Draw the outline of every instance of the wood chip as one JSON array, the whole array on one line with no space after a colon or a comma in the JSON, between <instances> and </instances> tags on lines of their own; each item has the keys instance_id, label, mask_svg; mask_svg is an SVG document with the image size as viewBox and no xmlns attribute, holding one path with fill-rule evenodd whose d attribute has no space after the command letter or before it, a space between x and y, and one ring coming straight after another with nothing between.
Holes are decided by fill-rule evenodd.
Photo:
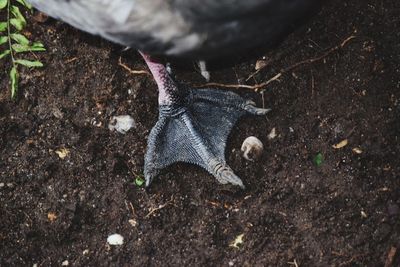
<instances>
[{"instance_id":1,"label":"wood chip","mask_svg":"<svg viewBox=\"0 0 400 267\"><path fill-rule=\"evenodd\" d=\"M384 267L392 267L393 265L395 254L396 256L397 248L395 247L391 247L391 248L388 253L385 263Z\"/></svg>"},{"instance_id":2,"label":"wood chip","mask_svg":"<svg viewBox=\"0 0 400 267\"><path fill-rule=\"evenodd\" d=\"M229 246L237 249L241 248L238 246L243 244L243 240L244 234L241 234L237 236L234 241L231 242Z\"/></svg>"},{"instance_id":3,"label":"wood chip","mask_svg":"<svg viewBox=\"0 0 400 267\"><path fill-rule=\"evenodd\" d=\"M345 147L348 143L348 141L349 140L345 139L340 142L332 146L333 148L338 149Z\"/></svg>"},{"instance_id":4,"label":"wood chip","mask_svg":"<svg viewBox=\"0 0 400 267\"><path fill-rule=\"evenodd\" d=\"M71 152L66 148L61 148L55 151L55 152L59 157L59 158L63 159Z\"/></svg>"}]
</instances>

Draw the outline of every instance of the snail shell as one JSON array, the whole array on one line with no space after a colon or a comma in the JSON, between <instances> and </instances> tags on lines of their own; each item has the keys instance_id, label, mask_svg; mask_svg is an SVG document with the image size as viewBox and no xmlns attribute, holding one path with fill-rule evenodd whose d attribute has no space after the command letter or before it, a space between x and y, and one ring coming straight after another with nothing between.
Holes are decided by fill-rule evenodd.
<instances>
[{"instance_id":1,"label":"snail shell","mask_svg":"<svg viewBox=\"0 0 400 267\"><path fill-rule=\"evenodd\" d=\"M248 160L250 161L254 161L259 158L262 154L264 148L262 142L257 138L253 136L249 136L251 137L246 138L243 143L241 147L241 151L243 152L243 157Z\"/></svg>"}]
</instances>

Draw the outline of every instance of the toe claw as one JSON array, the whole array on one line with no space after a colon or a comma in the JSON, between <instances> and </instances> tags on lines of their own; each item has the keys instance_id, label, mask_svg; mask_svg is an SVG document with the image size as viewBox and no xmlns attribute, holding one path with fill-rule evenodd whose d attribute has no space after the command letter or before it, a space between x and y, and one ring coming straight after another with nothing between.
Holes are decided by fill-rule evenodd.
<instances>
[{"instance_id":1,"label":"toe claw","mask_svg":"<svg viewBox=\"0 0 400 267\"><path fill-rule=\"evenodd\" d=\"M224 181L227 181L224 183L228 183L239 186L240 187L243 189L245 189L245 187L241 179L231 170L227 170L221 173L221 179L222 177Z\"/></svg>"},{"instance_id":2,"label":"toe claw","mask_svg":"<svg viewBox=\"0 0 400 267\"><path fill-rule=\"evenodd\" d=\"M267 109L261 108L256 107L256 104L252 101L246 101L246 102L243 107L243 109L252 114L257 115L264 115L271 111L271 109Z\"/></svg>"},{"instance_id":3,"label":"toe claw","mask_svg":"<svg viewBox=\"0 0 400 267\"><path fill-rule=\"evenodd\" d=\"M229 183L238 186L245 190L245 187L242 181L233 171L226 163L220 162L214 162L213 167L211 172L221 184L225 184Z\"/></svg>"}]
</instances>

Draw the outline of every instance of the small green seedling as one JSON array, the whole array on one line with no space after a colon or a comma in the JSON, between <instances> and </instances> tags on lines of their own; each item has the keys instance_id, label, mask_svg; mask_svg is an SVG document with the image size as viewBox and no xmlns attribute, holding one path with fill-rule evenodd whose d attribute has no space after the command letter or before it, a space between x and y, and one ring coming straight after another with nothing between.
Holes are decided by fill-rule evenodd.
<instances>
[{"instance_id":1,"label":"small green seedling","mask_svg":"<svg viewBox=\"0 0 400 267\"><path fill-rule=\"evenodd\" d=\"M318 153L314 158L314 160L313 160L316 166L319 167L321 164L322 166L323 160L323 155L320 153Z\"/></svg>"},{"instance_id":2,"label":"small green seedling","mask_svg":"<svg viewBox=\"0 0 400 267\"><path fill-rule=\"evenodd\" d=\"M142 177L138 176L136 176L135 181L135 185L137 185L139 187L143 186L145 182L145 181Z\"/></svg>"},{"instance_id":3,"label":"small green seedling","mask_svg":"<svg viewBox=\"0 0 400 267\"><path fill-rule=\"evenodd\" d=\"M4 10L6 14L6 21L0 21L0 60L8 58L11 60L11 69L9 70L9 74L11 90L11 98L15 98L18 88L19 75L18 70L18 66L24 66L29 68L42 67L43 65L40 61L36 60L25 59L22 55L26 55L26 53L45 51L44 45L40 42L31 42L22 32L25 27L27 22L20 9L18 6L31 10L32 6L24 0L0 0L0 15Z\"/></svg>"}]
</instances>

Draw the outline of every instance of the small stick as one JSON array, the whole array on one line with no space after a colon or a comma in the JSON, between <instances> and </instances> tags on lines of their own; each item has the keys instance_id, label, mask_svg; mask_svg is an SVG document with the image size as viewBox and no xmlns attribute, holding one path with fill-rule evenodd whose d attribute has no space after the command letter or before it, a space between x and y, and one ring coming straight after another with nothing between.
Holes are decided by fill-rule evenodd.
<instances>
[{"instance_id":1,"label":"small stick","mask_svg":"<svg viewBox=\"0 0 400 267\"><path fill-rule=\"evenodd\" d=\"M160 205L158 206L160 207L155 208L151 208L149 212L145 217L146 218L147 218L151 215L157 211L162 209L168 205L171 204L171 203L173 200L172 196L171 199L164 204Z\"/></svg>"},{"instance_id":2,"label":"small stick","mask_svg":"<svg viewBox=\"0 0 400 267\"><path fill-rule=\"evenodd\" d=\"M67 60L66 59L65 64L73 63L72 62L77 60L79 58L77 57L73 57L73 58Z\"/></svg>"},{"instance_id":3,"label":"small stick","mask_svg":"<svg viewBox=\"0 0 400 267\"><path fill-rule=\"evenodd\" d=\"M293 262L288 262L288 264L293 265L296 267L299 267L299 265L296 260L295 258Z\"/></svg>"},{"instance_id":4,"label":"small stick","mask_svg":"<svg viewBox=\"0 0 400 267\"><path fill-rule=\"evenodd\" d=\"M126 70L131 74L135 75L140 74L150 75L150 73L148 71L144 70L134 70L127 66L126 64L122 63L122 60L120 56L119 58L118 65L125 69Z\"/></svg>"},{"instance_id":5,"label":"small stick","mask_svg":"<svg viewBox=\"0 0 400 267\"><path fill-rule=\"evenodd\" d=\"M197 87L204 87L213 86L225 88L242 88L255 90L257 92L262 88L266 86L275 81L279 81L280 77L290 71L303 65L308 64L314 63L323 59L340 49L341 49L350 41L357 36L351 35L345 39L338 45L333 47L326 52L319 56L314 58L303 60L283 69L278 73L268 80L259 84L252 85L236 84L207 83L205 84L194 86Z\"/></svg>"}]
</instances>

